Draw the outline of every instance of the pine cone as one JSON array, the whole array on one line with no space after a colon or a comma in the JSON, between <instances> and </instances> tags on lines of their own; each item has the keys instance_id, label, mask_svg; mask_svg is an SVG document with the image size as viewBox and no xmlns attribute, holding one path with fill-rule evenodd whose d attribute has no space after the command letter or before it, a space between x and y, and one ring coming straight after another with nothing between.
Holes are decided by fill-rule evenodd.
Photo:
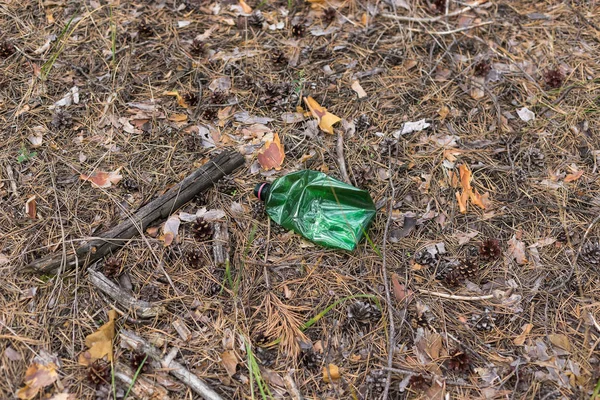
<instances>
[{"instance_id":1,"label":"pine cone","mask_svg":"<svg viewBox=\"0 0 600 400\"><path fill-rule=\"evenodd\" d=\"M234 179L231 175L226 175L218 181L215 185L216 189L221 193L229 195L233 195L237 190L237 185Z\"/></svg>"},{"instance_id":2,"label":"pine cone","mask_svg":"<svg viewBox=\"0 0 600 400\"><path fill-rule=\"evenodd\" d=\"M271 236L279 236L284 234L288 232L288 230L284 227L276 223L272 223L271 226Z\"/></svg>"},{"instance_id":3,"label":"pine cone","mask_svg":"<svg viewBox=\"0 0 600 400\"><path fill-rule=\"evenodd\" d=\"M356 119L355 124L357 133L362 133L367 131L371 125L370 117L366 114L362 114Z\"/></svg>"},{"instance_id":4,"label":"pine cone","mask_svg":"<svg viewBox=\"0 0 600 400\"><path fill-rule=\"evenodd\" d=\"M122 187L126 190L131 192L132 191L137 191L139 187L138 186L137 182L135 180L128 178L127 178L120 182L121 187Z\"/></svg>"},{"instance_id":5,"label":"pine cone","mask_svg":"<svg viewBox=\"0 0 600 400\"><path fill-rule=\"evenodd\" d=\"M491 70L491 63L487 60L482 60L480 61L474 65L473 69L473 73L475 76L482 77L486 77Z\"/></svg>"},{"instance_id":6,"label":"pine cone","mask_svg":"<svg viewBox=\"0 0 600 400\"><path fill-rule=\"evenodd\" d=\"M210 107L205 109L202 115L202 118L207 121L211 121L215 120L218 116L218 108L214 107Z\"/></svg>"},{"instance_id":7,"label":"pine cone","mask_svg":"<svg viewBox=\"0 0 600 400\"><path fill-rule=\"evenodd\" d=\"M494 260L498 258L501 254L501 250L499 245L499 241L495 239L487 239L480 244L479 249L479 253L482 259L487 260Z\"/></svg>"},{"instance_id":8,"label":"pine cone","mask_svg":"<svg viewBox=\"0 0 600 400\"><path fill-rule=\"evenodd\" d=\"M497 318L495 313L490 310L486 308L484 315L480 315L474 314L471 318L471 324L476 330L481 331L491 331L495 325L495 322Z\"/></svg>"},{"instance_id":9,"label":"pine cone","mask_svg":"<svg viewBox=\"0 0 600 400\"><path fill-rule=\"evenodd\" d=\"M150 36L154 33L153 26L149 23L146 21L140 21L137 25L137 30L139 37L146 38Z\"/></svg>"},{"instance_id":10,"label":"pine cone","mask_svg":"<svg viewBox=\"0 0 600 400\"><path fill-rule=\"evenodd\" d=\"M226 93L222 91L216 91L212 93L210 100L211 105L222 105L227 103L228 97Z\"/></svg>"},{"instance_id":11,"label":"pine cone","mask_svg":"<svg viewBox=\"0 0 600 400\"><path fill-rule=\"evenodd\" d=\"M450 357L446 362L448 369L455 372L464 373L471 372L473 367L472 368L472 363L470 357L463 351L459 349L455 349L455 350L451 352Z\"/></svg>"},{"instance_id":12,"label":"pine cone","mask_svg":"<svg viewBox=\"0 0 600 400\"><path fill-rule=\"evenodd\" d=\"M213 230L212 224L210 222L206 221L201 217L198 217L195 223L192 228L194 236L198 241L203 241L208 240L212 238Z\"/></svg>"},{"instance_id":13,"label":"pine cone","mask_svg":"<svg viewBox=\"0 0 600 400\"><path fill-rule=\"evenodd\" d=\"M436 13L440 14L445 12L446 8L446 0L432 0L431 3L431 8L434 13Z\"/></svg>"},{"instance_id":14,"label":"pine cone","mask_svg":"<svg viewBox=\"0 0 600 400\"><path fill-rule=\"evenodd\" d=\"M559 88L563 85L565 77L564 76L560 69L550 69L552 70L547 70L544 75L545 82L547 87L553 89Z\"/></svg>"},{"instance_id":15,"label":"pine cone","mask_svg":"<svg viewBox=\"0 0 600 400\"><path fill-rule=\"evenodd\" d=\"M347 315L349 320L354 321L358 324L365 326L369 325L374 322L378 322L382 316L381 312L374 304L366 303L361 301L357 301L349 306L347 310Z\"/></svg>"},{"instance_id":16,"label":"pine cone","mask_svg":"<svg viewBox=\"0 0 600 400\"><path fill-rule=\"evenodd\" d=\"M431 383L430 379L424 377L424 376L420 374L418 375L412 375L409 380L409 384L410 388L416 391L424 391L429 387Z\"/></svg>"},{"instance_id":17,"label":"pine cone","mask_svg":"<svg viewBox=\"0 0 600 400\"><path fill-rule=\"evenodd\" d=\"M264 202L260 201L255 201L252 206L252 215L254 219L259 219L257 220L263 219L266 215L266 211L265 207Z\"/></svg>"},{"instance_id":18,"label":"pine cone","mask_svg":"<svg viewBox=\"0 0 600 400\"><path fill-rule=\"evenodd\" d=\"M276 64L280 65L284 65L288 63L288 60L285 55L283 51L279 49L275 49L272 54L271 58L273 63Z\"/></svg>"},{"instance_id":19,"label":"pine cone","mask_svg":"<svg viewBox=\"0 0 600 400\"><path fill-rule=\"evenodd\" d=\"M456 270L463 281L466 279L471 280L479 275L480 268L477 264L467 260L466 260L460 264Z\"/></svg>"},{"instance_id":20,"label":"pine cone","mask_svg":"<svg viewBox=\"0 0 600 400\"><path fill-rule=\"evenodd\" d=\"M292 25L292 35L296 37L302 37L305 35L306 29L305 25L301 22L300 23Z\"/></svg>"},{"instance_id":21,"label":"pine cone","mask_svg":"<svg viewBox=\"0 0 600 400\"><path fill-rule=\"evenodd\" d=\"M357 187L361 188L365 188L368 184L374 180L375 176L375 172L373 167L369 165L363 165L365 166L358 167L355 171L354 176L355 174L356 183Z\"/></svg>"},{"instance_id":22,"label":"pine cone","mask_svg":"<svg viewBox=\"0 0 600 400\"><path fill-rule=\"evenodd\" d=\"M386 137L378 144L380 154L384 157L388 157L390 155L395 158L399 153L398 144L398 140L392 137Z\"/></svg>"},{"instance_id":23,"label":"pine cone","mask_svg":"<svg viewBox=\"0 0 600 400\"><path fill-rule=\"evenodd\" d=\"M58 109L54 114L51 122L51 126L56 130L62 131L67 129L71 127L73 122L71 114L63 110Z\"/></svg>"},{"instance_id":24,"label":"pine cone","mask_svg":"<svg viewBox=\"0 0 600 400\"><path fill-rule=\"evenodd\" d=\"M116 257L112 256L105 260L103 268L103 273L106 277L111 278L116 278L120 275L121 269L121 260Z\"/></svg>"},{"instance_id":25,"label":"pine cone","mask_svg":"<svg viewBox=\"0 0 600 400\"><path fill-rule=\"evenodd\" d=\"M326 24L328 24L334 21L336 17L337 13L336 9L332 7L328 7L330 8L325 9L322 16L323 20Z\"/></svg>"},{"instance_id":26,"label":"pine cone","mask_svg":"<svg viewBox=\"0 0 600 400\"><path fill-rule=\"evenodd\" d=\"M193 106L192 107L197 105L199 101L198 95L196 93L192 92L187 92L183 94L182 98L185 103L189 106Z\"/></svg>"},{"instance_id":27,"label":"pine cone","mask_svg":"<svg viewBox=\"0 0 600 400\"><path fill-rule=\"evenodd\" d=\"M479 247L471 245L470 245L466 247L465 256L467 260L474 260L478 257L480 256L479 249Z\"/></svg>"},{"instance_id":28,"label":"pine cone","mask_svg":"<svg viewBox=\"0 0 600 400\"><path fill-rule=\"evenodd\" d=\"M588 242L582 247L580 255L581 259L590 264L595 265L600 264L600 242L596 241L597 242Z\"/></svg>"},{"instance_id":29,"label":"pine cone","mask_svg":"<svg viewBox=\"0 0 600 400\"><path fill-rule=\"evenodd\" d=\"M301 356L301 362L308 370L315 371L320 369L322 364L322 355L314 351L312 347L302 351Z\"/></svg>"},{"instance_id":30,"label":"pine cone","mask_svg":"<svg viewBox=\"0 0 600 400\"><path fill-rule=\"evenodd\" d=\"M290 95L292 92L292 86L288 83L280 83L278 84L269 82L264 85L262 89L263 95L260 99L264 105L273 109L281 108L288 104Z\"/></svg>"},{"instance_id":31,"label":"pine cone","mask_svg":"<svg viewBox=\"0 0 600 400\"><path fill-rule=\"evenodd\" d=\"M3 39L0 43L0 58L7 58L14 54L15 53L15 49L13 45L8 41Z\"/></svg>"},{"instance_id":32,"label":"pine cone","mask_svg":"<svg viewBox=\"0 0 600 400\"><path fill-rule=\"evenodd\" d=\"M425 249L422 250L417 252L414 256L414 261L418 264L426 266L432 266L436 264L437 262L437 256L434 255Z\"/></svg>"},{"instance_id":33,"label":"pine cone","mask_svg":"<svg viewBox=\"0 0 600 400\"><path fill-rule=\"evenodd\" d=\"M366 383L372 395L377 395L383 392L386 385L387 379L387 372L382 370L371 370L366 379Z\"/></svg>"},{"instance_id":34,"label":"pine cone","mask_svg":"<svg viewBox=\"0 0 600 400\"><path fill-rule=\"evenodd\" d=\"M265 20L260 10L255 10L248 18L248 24L255 27L260 28L262 28L263 24Z\"/></svg>"},{"instance_id":35,"label":"pine cone","mask_svg":"<svg viewBox=\"0 0 600 400\"><path fill-rule=\"evenodd\" d=\"M528 154L529 162L533 167L542 168L543 168L544 164L544 155L540 150L536 148L533 148L529 150Z\"/></svg>"},{"instance_id":36,"label":"pine cone","mask_svg":"<svg viewBox=\"0 0 600 400\"><path fill-rule=\"evenodd\" d=\"M206 50L205 42L201 40L195 39L194 39L190 45L189 49L189 53L194 57L199 57L203 56Z\"/></svg>"},{"instance_id":37,"label":"pine cone","mask_svg":"<svg viewBox=\"0 0 600 400\"><path fill-rule=\"evenodd\" d=\"M94 385L98 385L112 382L111 381L111 368L109 363L103 359L99 359L90 365L88 369L87 378L90 383Z\"/></svg>"},{"instance_id":38,"label":"pine cone","mask_svg":"<svg viewBox=\"0 0 600 400\"><path fill-rule=\"evenodd\" d=\"M160 290L157 286L153 285L146 285L141 288L139 295L140 299L141 299L148 302L155 302L161 300Z\"/></svg>"},{"instance_id":39,"label":"pine cone","mask_svg":"<svg viewBox=\"0 0 600 400\"><path fill-rule=\"evenodd\" d=\"M198 268L204 259L203 254L199 249L192 249L194 250L189 250L186 254L186 258L189 265L194 268Z\"/></svg>"},{"instance_id":40,"label":"pine cone","mask_svg":"<svg viewBox=\"0 0 600 400\"><path fill-rule=\"evenodd\" d=\"M442 260L438 263L437 267L435 279L442 281L444 281L449 284L454 285L460 283L462 278L458 270L460 263L458 260Z\"/></svg>"},{"instance_id":41,"label":"pine cone","mask_svg":"<svg viewBox=\"0 0 600 400\"><path fill-rule=\"evenodd\" d=\"M141 367L140 373L145 373L149 372L151 368L150 364L150 360L148 356L144 353L139 351L131 352L129 360L130 365L134 372L137 372L139 367Z\"/></svg>"}]
</instances>

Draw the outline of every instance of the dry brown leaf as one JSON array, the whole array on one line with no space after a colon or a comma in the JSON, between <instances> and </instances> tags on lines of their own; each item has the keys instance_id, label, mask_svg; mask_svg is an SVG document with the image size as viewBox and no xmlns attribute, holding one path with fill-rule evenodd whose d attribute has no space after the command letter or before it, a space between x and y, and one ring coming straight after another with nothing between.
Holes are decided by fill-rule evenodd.
<instances>
[{"instance_id":1,"label":"dry brown leaf","mask_svg":"<svg viewBox=\"0 0 600 400\"><path fill-rule=\"evenodd\" d=\"M405 301L410 304L414 296L414 293L404 285L399 282L399 276L394 273L391 278L392 279L394 296L399 303L403 303Z\"/></svg>"},{"instance_id":2,"label":"dry brown leaf","mask_svg":"<svg viewBox=\"0 0 600 400\"><path fill-rule=\"evenodd\" d=\"M54 383L58 379L57 366L51 362L45 365L37 363L30 365L25 374L24 381L25 386L19 389L16 394L19 399L23 399L30 400L37 396L37 395L41 389Z\"/></svg>"},{"instance_id":3,"label":"dry brown leaf","mask_svg":"<svg viewBox=\"0 0 600 400\"><path fill-rule=\"evenodd\" d=\"M518 240L516 235L512 235L514 236L508 241L508 250L510 258L514 258L517 263L521 265L526 264L528 261L525 252L525 245L523 241Z\"/></svg>"},{"instance_id":4,"label":"dry brown leaf","mask_svg":"<svg viewBox=\"0 0 600 400\"><path fill-rule=\"evenodd\" d=\"M108 361L112 361L113 357L112 348L113 341L115 334L115 321L117 314L115 310L110 310L108 313L109 321L103 325L95 332L87 336L84 342L89 349L79 356L79 364L81 365L88 366L95 361L102 358L107 357Z\"/></svg>"},{"instance_id":5,"label":"dry brown leaf","mask_svg":"<svg viewBox=\"0 0 600 400\"><path fill-rule=\"evenodd\" d=\"M468 206L468 200L470 199L471 203L485 210L489 205L489 193L485 193L484 195L480 195L477 191L473 189L471 183L472 177L472 173L466 165L462 164L458 167L460 178L460 185L462 189L462 192L456 192L456 196L459 206L460 212L464 214L467 212ZM451 178L455 178L452 175Z\"/></svg>"},{"instance_id":6,"label":"dry brown leaf","mask_svg":"<svg viewBox=\"0 0 600 400\"><path fill-rule=\"evenodd\" d=\"M163 234L159 238L159 240L163 241L165 247L166 247L172 244L174 240L178 235L178 231L180 224L180 220L178 215L171 215L165 223L163 227Z\"/></svg>"},{"instance_id":7,"label":"dry brown leaf","mask_svg":"<svg viewBox=\"0 0 600 400\"><path fill-rule=\"evenodd\" d=\"M364 90L360 84L361 83L357 80L355 80L354 82L353 80L351 87L357 94L359 99L363 98L368 96L368 95Z\"/></svg>"},{"instance_id":8,"label":"dry brown leaf","mask_svg":"<svg viewBox=\"0 0 600 400\"><path fill-rule=\"evenodd\" d=\"M239 0L239 3L242 9L245 14L251 14L253 10L252 9L244 0Z\"/></svg>"},{"instance_id":9,"label":"dry brown leaf","mask_svg":"<svg viewBox=\"0 0 600 400\"><path fill-rule=\"evenodd\" d=\"M188 117L186 114L173 114L167 118L169 119L167 120L174 122L182 122L187 121Z\"/></svg>"},{"instance_id":10,"label":"dry brown leaf","mask_svg":"<svg viewBox=\"0 0 600 400\"><path fill-rule=\"evenodd\" d=\"M237 356L233 350L225 350L221 355L221 362L227 373L231 377L236 373L238 362Z\"/></svg>"},{"instance_id":11,"label":"dry brown leaf","mask_svg":"<svg viewBox=\"0 0 600 400\"><path fill-rule=\"evenodd\" d=\"M566 175L565 179L564 177L564 182L567 183L575 181L579 179L583 174L583 170L580 170L573 173Z\"/></svg>"},{"instance_id":12,"label":"dry brown leaf","mask_svg":"<svg viewBox=\"0 0 600 400\"><path fill-rule=\"evenodd\" d=\"M65 393L60 393L55 395L51 398L48 400L76 400L77 398L75 394Z\"/></svg>"},{"instance_id":13,"label":"dry brown leaf","mask_svg":"<svg viewBox=\"0 0 600 400\"><path fill-rule=\"evenodd\" d=\"M109 188L112 184L116 184L120 182L123 176L119 174L121 167L116 170L111 172L99 171L94 171L91 175L87 175L81 174L80 179L85 181L89 181L93 187L102 188Z\"/></svg>"},{"instance_id":14,"label":"dry brown leaf","mask_svg":"<svg viewBox=\"0 0 600 400\"><path fill-rule=\"evenodd\" d=\"M327 133L332 134L334 133L333 129L333 125L341 121L341 118L327 111L327 109L318 104L313 98L309 96L310 97L304 97L304 101L307 106L314 117L317 119L320 129Z\"/></svg>"},{"instance_id":15,"label":"dry brown leaf","mask_svg":"<svg viewBox=\"0 0 600 400\"><path fill-rule=\"evenodd\" d=\"M549 337L550 342L555 346L558 347L563 350L570 352L571 350L571 344L569 339L566 335L562 334L550 334Z\"/></svg>"},{"instance_id":16,"label":"dry brown leaf","mask_svg":"<svg viewBox=\"0 0 600 400\"><path fill-rule=\"evenodd\" d=\"M179 106L180 106L183 108L188 108L189 106L185 101L178 91L168 91L170 92L165 92L164 95L168 96L172 96L176 97L177 102Z\"/></svg>"},{"instance_id":17,"label":"dry brown leaf","mask_svg":"<svg viewBox=\"0 0 600 400\"><path fill-rule=\"evenodd\" d=\"M434 381L431 386L432 387L429 387L425 393L425 398L429 400L444 400L445 398L445 392L444 388L441 384L434 380Z\"/></svg>"},{"instance_id":18,"label":"dry brown leaf","mask_svg":"<svg viewBox=\"0 0 600 400\"><path fill-rule=\"evenodd\" d=\"M282 377L274 371L267 368L261 368L260 370L262 375L266 382L272 385L278 386L281 387L285 387L285 383Z\"/></svg>"},{"instance_id":19,"label":"dry brown leaf","mask_svg":"<svg viewBox=\"0 0 600 400\"><path fill-rule=\"evenodd\" d=\"M323 376L323 381L327 383L329 383L331 380L336 381L340 379L341 375L339 368L336 365L332 364L328 364L328 366L324 366L322 370Z\"/></svg>"},{"instance_id":20,"label":"dry brown leaf","mask_svg":"<svg viewBox=\"0 0 600 400\"><path fill-rule=\"evenodd\" d=\"M522 327L522 331L513 341L513 343L518 346L522 346L531 330L532 330L533 326L532 324L526 324Z\"/></svg>"},{"instance_id":21,"label":"dry brown leaf","mask_svg":"<svg viewBox=\"0 0 600 400\"><path fill-rule=\"evenodd\" d=\"M279 171L283 162L285 158L284 148L280 141L279 137L277 133L275 133L272 141L268 140L263 147L258 153L257 157L260 164L265 170L268 170L274 168Z\"/></svg>"},{"instance_id":22,"label":"dry brown leaf","mask_svg":"<svg viewBox=\"0 0 600 400\"><path fill-rule=\"evenodd\" d=\"M25 211L28 216L33 219L35 219L37 215L36 208L36 196L34 195L27 200L25 206Z\"/></svg>"}]
</instances>

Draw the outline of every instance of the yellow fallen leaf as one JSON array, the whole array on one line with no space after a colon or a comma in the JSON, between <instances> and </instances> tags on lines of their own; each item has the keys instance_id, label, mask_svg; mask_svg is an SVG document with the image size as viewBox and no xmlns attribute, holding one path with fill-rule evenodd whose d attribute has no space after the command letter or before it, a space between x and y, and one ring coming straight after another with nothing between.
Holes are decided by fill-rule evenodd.
<instances>
[{"instance_id":1,"label":"yellow fallen leaf","mask_svg":"<svg viewBox=\"0 0 600 400\"><path fill-rule=\"evenodd\" d=\"M580 170L573 173L566 175L565 179L564 177L564 182L567 183L575 181L579 179L583 174L583 170Z\"/></svg>"},{"instance_id":2,"label":"yellow fallen leaf","mask_svg":"<svg viewBox=\"0 0 600 400\"><path fill-rule=\"evenodd\" d=\"M327 109L318 104L311 96L303 98L305 103L314 117L318 120L319 127L326 133L333 134L333 125L341 121L341 118L333 114L328 112Z\"/></svg>"},{"instance_id":3,"label":"yellow fallen leaf","mask_svg":"<svg viewBox=\"0 0 600 400\"><path fill-rule=\"evenodd\" d=\"M102 358L107 357L108 361L112 361L113 357L112 348L112 344L115 334L115 321L117 314L115 310L110 310L108 313L109 321L103 325L95 332L87 336L84 342L89 349L79 356L79 364L81 365L88 366L95 361Z\"/></svg>"},{"instance_id":4,"label":"yellow fallen leaf","mask_svg":"<svg viewBox=\"0 0 600 400\"><path fill-rule=\"evenodd\" d=\"M173 114L167 118L171 121L176 122L182 122L187 120L188 118L188 116L184 114Z\"/></svg>"},{"instance_id":5,"label":"yellow fallen leaf","mask_svg":"<svg viewBox=\"0 0 600 400\"><path fill-rule=\"evenodd\" d=\"M324 366L322 371L323 375L323 381L327 383L328 383L332 380L335 381L339 380L341 376L339 368L336 365L332 364L327 365L329 366Z\"/></svg>"},{"instance_id":6,"label":"yellow fallen leaf","mask_svg":"<svg viewBox=\"0 0 600 400\"><path fill-rule=\"evenodd\" d=\"M37 363L34 363L28 367L25 375L24 382L25 386L19 389L16 394L19 399L28 400L35 398L41 389L54 383L58 378L58 374L56 370L57 366L51 362L45 365Z\"/></svg>"},{"instance_id":7,"label":"yellow fallen leaf","mask_svg":"<svg viewBox=\"0 0 600 400\"><path fill-rule=\"evenodd\" d=\"M472 173L466 165L462 164L458 167L460 178L460 187L462 188L462 192L458 191L456 193L456 197L459 204L460 213L466 213L468 206L467 201L470 199L471 203L485 210L489 205L489 193L485 193L484 195L480 195L477 191L473 189L471 183L472 177Z\"/></svg>"},{"instance_id":8,"label":"yellow fallen leaf","mask_svg":"<svg viewBox=\"0 0 600 400\"><path fill-rule=\"evenodd\" d=\"M176 97L176 98L178 105L184 108L188 108L189 106L185 101L183 97L180 95L178 91L169 91L164 93L164 95L168 96L172 96Z\"/></svg>"},{"instance_id":9,"label":"yellow fallen leaf","mask_svg":"<svg viewBox=\"0 0 600 400\"><path fill-rule=\"evenodd\" d=\"M357 94L359 99L369 96L367 94L360 84L361 83L357 80L355 80L354 82L353 80L351 87Z\"/></svg>"},{"instance_id":10,"label":"yellow fallen leaf","mask_svg":"<svg viewBox=\"0 0 600 400\"><path fill-rule=\"evenodd\" d=\"M513 341L514 344L518 346L522 346L531 330L532 330L533 326L532 324L526 324L522 327L522 331L520 335L516 337Z\"/></svg>"},{"instance_id":11,"label":"yellow fallen leaf","mask_svg":"<svg viewBox=\"0 0 600 400\"><path fill-rule=\"evenodd\" d=\"M226 350L228 351L224 351L221 355L221 361L223 366L227 372L230 377L234 375L236 373L238 362L237 356L236 356L234 351L232 350Z\"/></svg>"},{"instance_id":12,"label":"yellow fallen leaf","mask_svg":"<svg viewBox=\"0 0 600 400\"><path fill-rule=\"evenodd\" d=\"M555 346L569 352L571 351L571 344L568 337L566 335L562 334L551 334L548 336L551 343Z\"/></svg>"}]
</instances>

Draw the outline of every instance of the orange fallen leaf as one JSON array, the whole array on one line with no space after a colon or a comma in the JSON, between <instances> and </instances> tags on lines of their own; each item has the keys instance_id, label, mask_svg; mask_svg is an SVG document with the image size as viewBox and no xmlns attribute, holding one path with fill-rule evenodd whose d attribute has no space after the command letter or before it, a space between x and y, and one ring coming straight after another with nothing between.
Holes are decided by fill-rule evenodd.
<instances>
[{"instance_id":1,"label":"orange fallen leaf","mask_svg":"<svg viewBox=\"0 0 600 400\"><path fill-rule=\"evenodd\" d=\"M518 346L522 346L531 330L532 330L533 326L532 324L526 324L522 327L522 331L513 341L513 343Z\"/></svg>"},{"instance_id":2,"label":"orange fallen leaf","mask_svg":"<svg viewBox=\"0 0 600 400\"><path fill-rule=\"evenodd\" d=\"M324 366L322 370L323 377L323 381L327 383L331 381L335 381L339 380L341 376L339 368L336 365L332 364L327 365L329 366Z\"/></svg>"},{"instance_id":3,"label":"orange fallen leaf","mask_svg":"<svg viewBox=\"0 0 600 400\"><path fill-rule=\"evenodd\" d=\"M309 96L310 97L304 97L304 101L307 106L312 114L318 121L319 126L325 133L333 134L333 125L341 121L342 119L333 114L328 112L327 109L318 104L313 98Z\"/></svg>"},{"instance_id":4,"label":"orange fallen leaf","mask_svg":"<svg viewBox=\"0 0 600 400\"><path fill-rule=\"evenodd\" d=\"M237 369L238 361L237 357L234 351L230 350L225 350L221 355L221 362L227 373L230 377L235 374Z\"/></svg>"},{"instance_id":5,"label":"orange fallen leaf","mask_svg":"<svg viewBox=\"0 0 600 400\"><path fill-rule=\"evenodd\" d=\"M458 168L460 177L460 187L462 188L462 192L458 191L455 193L459 206L460 212L464 214L467 212L468 206L468 199L473 204L485 210L489 205L489 193L481 195L471 187L472 174L468 167L462 163ZM450 179L454 179L453 175Z\"/></svg>"},{"instance_id":6,"label":"orange fallen leaf","mask_svg":"<svg viewBox=\"0 0 600 400\"><path fill-rule=\"evenodd\" d=\"M17 391L16 396L20 399L29 400L35 398L41 389L54 383L58 378L58 374L56 370L57 367L54 363L50 362L45 365L37 363L35 363L29 366L25 374L24 381L25 386Z\"/></svg>"},{"instance_id":7,"label":"orange fallen leaf","mask_svg":"<svg viewBox=\"0 0 600 400\"><path fill-rule=\"evenodd\" d=\"M101 170L95 171L90 175L81 174L79 179L91 182L93 187L102 188L109 188L112 184L116 184L121 181L122 177L119 173L121 169L120 167L116 170L111 172L99 171Z\"/></svg>"},{"instance_id":8,"label":"orange fallen leaf","mask_svg":"<svg viewBox=\"0 0 600 400\"><path fill-rule=\"evenodd\" d=\"M579 179L583 174L583 170L580 170L573 173L566 175L565 179L564 177L564 182L567 183L575 181Z\"/></svg>"},{"instance_id":9,"label":"orange fallen leaf","mask_svg":"<svg viewBox=\"0 0 600 400\"><path fill-rule=\"evenodd\" d=\"M186 102L184 98L180 95L178 91L168 91L170 92L165 92L164 95L168 96L172 96L176 97L176 98L178 105L184 108L189 108L189 106Z\"/></svg>"},{"instance_id":10,"label":"orange fallen leaf","mask_svg":"<svg viewBox=\"0 0 600 400\"><path fill-rule=\"evenodd\" d=\"M399 276L394 273L391 278L392 279L394 296L399 303L404 303L402 302L411 303L414 293L404 285L399 282Z\"/></svg>"},{"instance_id":11,"label":"orange fallen leaf","mask_svg":"<svg viewBox=\"0 0 600 400\"><path fill-rule=\"evenodd\" d=\"M245 14L251 14L252 12L252 8L243 0L239 0L239 3L242 9Z\"/></svg>"},{"instance_id":12,"label":"orange fallen leaf","mask_svg":"<svg viewBox=\"0 0 600 400\"><path fill-rule=\"evenodd\" d=\"M351 87L357 94L359 99L369 96L367 94L360 84L361 83L357 80L356 80L352 82Z\"/></svg>"},{"instance_id":13,"label":"orange fallen leaf","mask_svg":"<svg viewBox=\"0 0 600 400\"><path fill-rule=\"evenodd\" d=\"M267 140L265 144L261 150L260 149L257 156L259 164L266 170L274 168L277 170L281 169L281 166L285 158L284 148L280 141L279 137L277 133L275 133L272 140Z\"/></svg>"},{"instance_id":14,"label":"orange fallen leaf","mask_svg":"<svg viewBox=\"0 0 600 400\"><path fill-rule=\"evenodd\" d=\"M87 336L84 342L89 349L79 356L79 365L90 366L94 361L107 357L108 361L112 361L113 357L112 348L112 344L115 334L115 321L117 314L115 310L110 310L108 313L109 321L103 325L95 332Z\"/></svg>"},{"instance_id":15,"label":"orange fallen leaf","mask_svg":"<svg viewBox=\"0 0 600 400\"><path fill-rule=\"evenodd\" d=\"M168 120L175 122L183 122L187 120L188 118L189 117L185 114L173 114L167 118L170 119Z\"/></svg>"}]
</instances>

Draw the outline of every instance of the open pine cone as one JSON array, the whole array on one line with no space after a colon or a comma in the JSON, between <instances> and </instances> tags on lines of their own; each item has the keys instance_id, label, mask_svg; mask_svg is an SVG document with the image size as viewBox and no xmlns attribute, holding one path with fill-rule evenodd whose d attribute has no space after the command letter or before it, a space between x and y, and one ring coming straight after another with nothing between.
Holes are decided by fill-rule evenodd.
<instances>
[{"instance_id":1,"label":"open pine cone","mask_svg":"<svg viewBox=\"0 0 600 400\"><path fill-rule=\"evenodd\" d=\"M381 312L374 304L366 303L361 301L357 301L349 306L347 312L348 319L354 321L360 325L368 325L373 322L377 322L382 317Z\"/></svg>"},{"instance_id":2,"label":"open pine cone","mask_svg":"<svg viewBox=\"0 0 600 400\"><path fill-rule=\"evenodd\" d=\"M8 41L6 40L2 40L4 41L0 41L0 58L7 58L15 53L15 49L13 45Z\"/></svg>"},{"instance_id":3,"label":"open pine cone","mask_svg":"<svg viewBox=\"0 0 600 400\"><path fill-rule=\"evenodd\" d=\"M459 349L455 349L455 350L451 352L450 357L446 362L448 369L455 372L464 373L471 372L473 367L472 362L470 358L464 351Z\"/></svg>"},{"instance_id":4,"label":"open pine cone","mask_svg":"<svg viewBox=\"0 0 600 400\"><path fill-rule=\"evenodd\" d=\"M116 257L112 256L114 257L110 257L105 261L103 269L103 273L106 277L113 278L117 278L121 271L121 260Z\"/></svg>"},{"instance_id":5,"label":"open pine cone","mask_svg":"<svg viewBox=\"0 0 600 400\"><path fill-rule=\"evenodd\" d=\"M139 351L135 351L130 354L130 367L136 372L141 365L141 373L146 373L150 371L150 360L145 353Z\"/></svg>"},{"instance_id":6,"label":"open pine cone","mask_svg":"<svg viewBox=\"0 0 600 400\"><path fill-rule=\"evenodd\" d=\"M99 359L89 366L87 377L88 381L94 385L99 385L111 382L111 371L110 364L104 360Z\"/></svg>"},{"instance_id":7,"label":"open pine cone","mask_svg":"<svg viewBox=\"0 0 600 400\"><path fill-rule=\"evenodd\" d=\"M495 260L501 255L501 251L498 240L494 239L487 239L480 244L479 249L479 253L481 257L486 260Z\"/></svg>"},{"instance_id":8,"label":"open pine cone","mask_svg":"<svg viewBox=\"0 0 600 400\"><path fill-rule=\"evenodd\" d=\"M209 221L205 221L203 217L198 217L192 228L193 234L195 238L199 241L204 241L208 240L212 238L213 230L213 226Z\"/></svg>"},{"instance_id":9,"label":"open pine cone","mask_svg":"<svg viewBox=\"0 0 600 400\"><path fill-rule=\"evenodd\" d=\"M594 242L590 241L582 247L580 255L581 259L590 264L596 265L600 264L600 242Z\"/></svg>"}]
</instances>

